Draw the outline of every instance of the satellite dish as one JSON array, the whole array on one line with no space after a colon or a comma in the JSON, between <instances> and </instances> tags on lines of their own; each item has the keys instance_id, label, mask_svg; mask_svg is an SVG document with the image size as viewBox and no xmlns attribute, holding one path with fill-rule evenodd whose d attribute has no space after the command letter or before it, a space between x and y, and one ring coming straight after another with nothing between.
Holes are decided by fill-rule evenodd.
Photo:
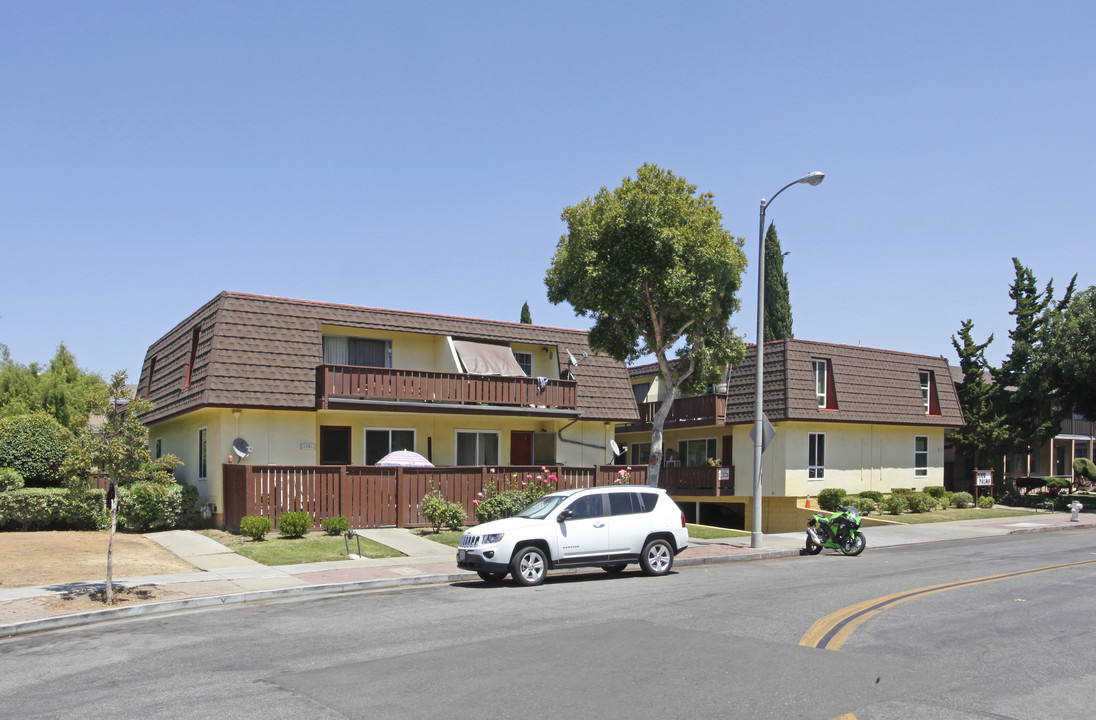
<instances>
[{"instance_id":1,"label":"satellite dish","mask_svg":"<svg viewBox=\"0 0 1096 720\"><path fill-rule=\"evenodd\" d=\"M252 453L252 448L244 438L236 438L232 444L233 450L238 457L242 460Z\"/></svg>"},{"instance_id":2,"label":"satellite dish","mask_svg":"<svg viewBox=\"0 0 1096 720\"><path fill-rule=\"evenodd\" d=\"M624 452L615 440L611 439L610 441L610 445L613 455L613 459L620 456Z\"/></svg>"},{"instance_id":3,"label":"satellite dish","mask_svg":"<svg viewBox=\"0 0 1096 720\"><path fill-rule=\"evenodd\" d=\"M576 366L582 361L576 360L574 356L569 349L565 349L568 358L572 366ZM588 357L588 353L584 350L582 353L582 360L586 359Z\"/></svg>"}]
</instances>

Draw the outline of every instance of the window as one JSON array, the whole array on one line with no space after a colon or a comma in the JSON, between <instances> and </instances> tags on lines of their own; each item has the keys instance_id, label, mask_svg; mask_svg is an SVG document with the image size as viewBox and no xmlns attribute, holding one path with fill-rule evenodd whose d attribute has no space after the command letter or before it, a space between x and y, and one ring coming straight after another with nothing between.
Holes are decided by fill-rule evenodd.
<instances>
[{"instance_id":1,"label":"window","mask_svg":"<svg viewBox=\"0 0 1096 720\"><path fill-rule=\"evenodd\" d=\"M571 520L600 517L604 515L602 507L603 493L596 493L578 499L568 508L572 511Z\"/></svg>"},{"instance_id":2,"label":"window","mask_svg":"<svg viewBox=\"0 0 1096 720\"><path fill-rule=\"evenodd\" d=\"M198 479L207 479L207 428L200 428L198 432L199 433L198 444Z\"/></svg>"},{"instance_id":3,"label":"window","mask_svg":"<svg viewBox=\"0 0 1096 720\"><path fill-rule=\"evenodd\" d=\"M826 359L813 359L812 364L816 404L819 409L838 410L837 400L831 362Z\"/></svg>"},{"instance_id":4,"label":"window","mask_svg":"<svg viewBox=\"0 0 1096 720\"><path fill-rule=\"evenodd\" d=\"M554 465L556 462L556 435L553 433L539 432L533 434L533 460L534 464L543 466L548 465Z\"/></svg>"},{"instance_id":5,"label":"window","mask_svg":"<svg viewBox=\"0 0 1096 720\"><path fill-rule=\"evenodd\" d=\"M651 443L643 443L635 442L630 445L631 465L648 465L650 460L651 447Z\"/></svg>"},{"instance_id":6,"label":"window","mask_svg":"<svg viewBox=\"0 0 1096 720\"><path fill-rule=\"evenodd\" d=\"M678 447L679 458L683 467L698 467L707 465L708 458L716 458L716 441L713 437L708 439L686 440L680 441Z\"/></svg>"},{"instance_id":7,"label":"window","mask_svg":"<svg viewBox=\"0 0 1096 720\"><path fill-rule=\"evenodd\" d=\"M158 437L155 441L154 459L160 459L162 456L162 439Z\"/></svg>"},{"instance_id":8,"label":"window","mask_svg":"<svg viewBox=\"0 0 1096 720\"><path fill-rule=\"evenodd\" d=\"M456 464L461 466L482 465L497 465L499 461L499 433L490 431L456 431Z\"/></svg>"},{"instance_id":9,"label":"window","mask_svg":"<svg viewBox=\"0 0 1096 720\"><path fill-rule=\"evenodd\" d=\"M323 335L324 364L370 367L391 367L391 341L333 335Z\"/></svg>"},{"instance_id":10,"label":"window","mask_svg":"<svg viewBox=\"0 0 1096 720\"><path fill-rule=\"evenodd\" d=\"M195 327L192 332L192 340L190 353L184 383L184 388L190 387L193 368L195 363L200 336L200 327Z\"/></svg>"},{"instance_id":11,"label":"window","mask_svg":"<svg viewBox=\"0 0 1096 720\"><path fill-rule=\"evenodd\" d=\"M931 372L922 370L919 374L920 376L920 381L922 397L925 413L929 414L931 403Z\"/></svg>"},{"instance_id":12,"label":"window","mask_svg":"<svg viewBox=\"0 0 1096 720\"><path fill-rule=\"evenodd\" d=\"M915 477L928 477L928 462L929 458L928 447L928 436L915 436L914 463Z\"/></svg>"},{"instance_id":13,"label":"window","mask_svg":"<svg viewBox=\"0 0 1096 720\"><path fill-rule=\"evenodd\" d=\"M373 465L392 451L403 450L415 451L415 431L411 429L372 429L366 428L364 438L365 453L364 464Z\"/></svg>"},{"instance_id":14,"label":"window","mask_svg":"<svg viewBox=\"0 0 1096 720\"><path fill-rule=\"evenodd\" d=\"M641 383L637 383L632 385L637 405L641 405L647 401L647 397L652 384L651 382L643 382Z\"/></svg>"},{"instance_id":15,"label":"window","mask_svg":"<svg viewBox=\"0 0 1096 720\"><path fill-rule=\"evenodd\" d=\"M533 355L531 352L517 351L513 351L513 354L518 364L527 377L533 377Z\"/></svg>"},{"instance_id":16,"label":"window","mask_svg":"<svg viewBox=\"0 0 1096 720\"><path fill-rule=\"evenodd\" d=\"M150 359L148 374L148 384L146 387L146 399L150 399L151 389L155 375L156 363L156 358L155 356Z\"/></svg>"},{"instance_id":17,"label":"window","mask_svg":"<svg viewBox=\"0 0 1096 720\"><path fill-rule=\"evenodd\" d=\"M815 480L819 480L824 479L825 473L825 433L809 433L808 438L808 479Z\"/></svg>"},{"instance_id":18,"label":"window","mask_svg":"<svg viewBox=\"0 0 1096 720\"><path fill-rule=\"evenodd\" d=\"M351 427L321 426L320 431L320 465L347 465L351 464L352 449L351 444Z\"/></svg>"}]
</instances>

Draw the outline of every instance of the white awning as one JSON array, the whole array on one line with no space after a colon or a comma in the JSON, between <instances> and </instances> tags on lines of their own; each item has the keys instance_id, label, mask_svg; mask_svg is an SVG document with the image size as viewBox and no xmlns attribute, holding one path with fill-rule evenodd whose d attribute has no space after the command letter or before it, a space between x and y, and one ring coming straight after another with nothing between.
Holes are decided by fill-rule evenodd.
<instances>
[{"instance_id":1,"label":"white awning","mask_svg":"<svg viewBox=\"0 0 1096 720\"><path fill-rule=\"evenodd\" d=\"M525 373L517 362L511 349L507 346L482 343L467 341L455 340L453 344L467 373L481 375L495 375L524 377Z\"/></svg>"}]
</instances>

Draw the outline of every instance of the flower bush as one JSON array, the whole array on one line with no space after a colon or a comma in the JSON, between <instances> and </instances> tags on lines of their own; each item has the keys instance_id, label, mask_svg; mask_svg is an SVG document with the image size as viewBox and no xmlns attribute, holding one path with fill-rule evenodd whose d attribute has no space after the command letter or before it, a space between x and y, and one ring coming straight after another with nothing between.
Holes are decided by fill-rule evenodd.
<instances>
[{"instance_id":1,"label":"flower bush","mask_svg":"<svg viewBox=\"0 0 1096 720\"><path fill-rule=\"evenodd\" d=\"M513 473L509 476L501 478L492 471L492 476L474 501L476 517L479 523L512 516L545 494L552 492L556 489L558 482L557 476L548 472L546 467L541 467L542 472L537 474L528 473L523 476L519 473Z\"/></svg>"},{"instance_id":2,"label":"flower bush","mask_svg":"<svg viewBox=\"0 0 1096 720\"><path fill-rule=\"evenodd\" d=\"M614 484L621 485L625 485L630 484L631 477L630 472L632 468L629 465L627 468L619 470L615 479L614 477Z\"/></svg>"}]
</instances>

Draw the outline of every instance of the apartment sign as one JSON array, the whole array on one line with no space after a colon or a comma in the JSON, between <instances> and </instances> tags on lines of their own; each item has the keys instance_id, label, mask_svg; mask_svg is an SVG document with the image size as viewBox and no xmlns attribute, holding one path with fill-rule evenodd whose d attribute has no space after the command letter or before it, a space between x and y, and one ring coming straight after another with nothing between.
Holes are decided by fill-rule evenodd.
<instances>
[{"instance_id":1,"label":"apartment sign","mask_svg":"<svg viewBox=\"0 0 1096 720\"><path fill-rule=\"evenodd\" d=\"M980 487L985 486L992 486L993 484L992 476L993 470L979 470L975 469L975 484Z\"/></svg>"}]
</instances>

